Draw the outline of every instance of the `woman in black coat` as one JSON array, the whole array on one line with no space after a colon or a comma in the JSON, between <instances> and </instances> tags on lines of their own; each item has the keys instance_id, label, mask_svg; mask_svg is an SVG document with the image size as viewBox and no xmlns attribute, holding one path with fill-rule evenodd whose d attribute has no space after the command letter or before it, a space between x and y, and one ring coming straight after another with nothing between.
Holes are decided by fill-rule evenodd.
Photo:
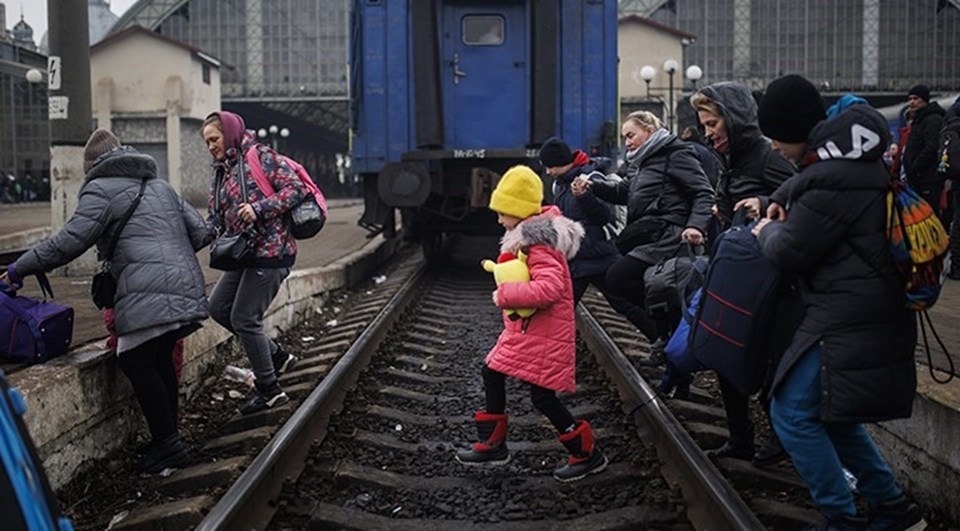
<instances>
[{"instance_id":1,"label":"woman in black coat","mask_svg":"<svg viewBox=\"0 0 960 531\"><path fill-rule=\"evenodd\" d=\"M861 423L909 417L916 389L914 350L916 339L915 315L906 308L903 283L896 270L886 237L886 195L889 179L881 154L890 141L885 119L866 104L855 104L816 125L809 120L808 108L821 100L814 86L798 75L774 80L761 102L759 120L765 134L774 140L774 148L802 165L801 173L775 192L767 216L754 228L764 253L783 271L799 275L804 308L802 321L775 372L771 413L773 425L794 462L831 529L859 529L863 525L844 477L843 466L855 476L871 510L871 529L906 529L922 519L918 508L907 499Z\"/></svg>"},{"instance_id":2,"label":"woman in black coat","mask_svg":"<svg viewBox=\"0 0 960 531\"><path fill-rule=\"evenodd\" d=\"M720 82L702 88L689 99L705 129L707 139L724 165L717 184L715 211L718 230L729 229L735 210L745 208L749 218L759 218L772 193L795 173L792 163L771 148L770 143L761 136L757 116L757 104L752 93L746 86L731 82ZM765 467L787 458L775 436L770 437L755 453L754 436L754 425L749 412L750 397L741 392L723 376L717 375L727 416L729 438L722 446L707 451L710 456L752 459L755 466ZM766 392L762 392L765 412L769 412L769 399ZM823 109L817 109L821 118L824 113Z\"/></svg>"},{"instance_id":3,"label":"woman in black coat","mask_svg":"<svg viewBox=\"0 0 960 531\"><path fill-rule=\"evenodd\" d=\"M646 269L678 254L684 240L696 245L703 243L710 212L713 191L692 148L666 129L655 115L644 110L629 114L622 125L622 132L627 150L624 179L616 184L578 178L572 185L573 195L581 195L590 189L599 198L614 204L627 205L627 224L617 244L622 247L624 235L633 234L631 246L607 271L607 284L620 290L636 306L646 307L644 277ZM670 323L661 322L660 336L669 332Z\"/></svg>"}]
</instances>

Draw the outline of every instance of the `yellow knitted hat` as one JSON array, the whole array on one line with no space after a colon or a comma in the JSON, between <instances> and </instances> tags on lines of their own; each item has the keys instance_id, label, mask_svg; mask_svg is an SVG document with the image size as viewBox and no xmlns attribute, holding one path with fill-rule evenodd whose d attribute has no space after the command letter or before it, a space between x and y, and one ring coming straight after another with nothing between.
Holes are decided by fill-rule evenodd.
<instances>
[{"instance_id":1,"label":"yellow knitted hat","mask_svg":"<svg viewBox=\"0 0 960 531\"><path fill-rule=\"evenodd\" d=\"M532 170L528 166L519 165L511 168L502 176L491 196L489 207L493 211L522 219L540 213L543 196L543 184L541 178Z\"/></svg>"}]
</instances>

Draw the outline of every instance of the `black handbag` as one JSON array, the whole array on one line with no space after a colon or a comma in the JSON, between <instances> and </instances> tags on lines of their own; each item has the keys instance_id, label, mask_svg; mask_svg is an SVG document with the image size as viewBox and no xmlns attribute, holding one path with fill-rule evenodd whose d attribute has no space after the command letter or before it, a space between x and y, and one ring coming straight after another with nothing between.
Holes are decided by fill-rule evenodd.
<instances>
[{"instance_id":1,"label":"black handbag","mask_svg":"<svg viewBox=\"0 0 960 531\"><path fill-rule=\"evenodd\" d=\"M698 255L702 248L695 250L692 244L685 242L681 246L676 255L661 262L648 267L644 272L645 305L648 315L656 319L667 318L673 318L681 314L687 286L696 269L693 264L698 261L707 261L705 257ZM685 255L681 255L680 250L686 250ZM698 269L706 270L706 266L702 266Z\"/></svg>"},{"instance_id":2,"label":"black handbag","mask_svg":"<svg viewBox=\"0 0 960 531\"><path fill-rule=\"evenodd\" d=\"M256 236L245 231L234 234L225 234L215 239L210 246L210 267L221 271L233 271L253 266L255 262L255 252ZM218 176L214 206L216 219L223 225L222 212L219 212L220 197L222 186L222 181ZM241 159L238 164L238 174L243 202L247 203L247 197L245 183L244 165Z\"/></svg>"},{"instance_id":3,"label":"black handbag","mask_svg":"<svg viewBox=\"0 0 960 531\"><path fill-rule=\"evenodd\" d=\"M667 225L665 220L654 218L641 218L627 225L616 238L615 244L617 248L622 255L626 255L632 250L638 246L654 242L660 239Z\"/></svg>"},{"instance_id":4,"label":"black handbag","mask_svg":"<svg viewBox=\"0 0 960 531\"><path fill-rule=\"evenodd\" d=\"M113 309L115 302L117 285L112 270L112 259L122 231L141 201L145 191L146 179L144 179L136 196L131 205L125 213L111 240L106 254L101 264L100 271L94 275L91 286L91 297L98 309Z\"/></svg>"}]
</instances>

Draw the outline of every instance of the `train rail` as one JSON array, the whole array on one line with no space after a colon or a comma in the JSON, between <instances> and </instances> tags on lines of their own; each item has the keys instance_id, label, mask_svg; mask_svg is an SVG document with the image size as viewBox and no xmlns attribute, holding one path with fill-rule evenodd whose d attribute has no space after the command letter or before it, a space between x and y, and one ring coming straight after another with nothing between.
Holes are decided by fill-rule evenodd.
<instances>
[{"instance_id":1,"label":"train rail","mask_svg":"<svg viewBox=\"0 0 960 531\"><path fill-rule=\"evenodd\" d=\"M282 381L293 399L290 405L249 417L231 416L200 437L199 463L165 478L146 478L142 491L163 493L138 499L112 529L196 528L201 529L500 529L582 527L589 529L627 529L639 526L661 529L753 529L794 527L813 518L800 483L788 473L755 471L737 462L711 462L699 448L721 437L721 428L707 428L704 415L720 412L716 400L697 389L694 401L660 400L645 381L658 375L646 362L646 343L593 293L578 307L578 390L562 398L575 415L590 420L611 463L609 470L572 484L557 483L549 473L567 457L550 424L531 407L528 389L515 383L508 384L509 442L515 460L505 467L466 467L455 462L454 452L475 438L471 412L482 407L481 363L500 330L499 313L489 301L493 280L476 266L478 257L458 249L460 257L432 267L412 256L394 267L385 281L344 301L337 325L316 334L321 336L301 350L302 362Z\"/></svg>"}]
</instances>

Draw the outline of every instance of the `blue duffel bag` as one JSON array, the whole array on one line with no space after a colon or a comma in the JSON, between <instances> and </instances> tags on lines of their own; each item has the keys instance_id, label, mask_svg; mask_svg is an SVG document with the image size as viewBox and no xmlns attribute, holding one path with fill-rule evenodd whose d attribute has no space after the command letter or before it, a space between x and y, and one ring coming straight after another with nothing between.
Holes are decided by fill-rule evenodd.
<instances>
[{"instance_id":1,"label":"blue duffel bag","mask_svg":"<svg viewBox=\"0 0 960 531\"><path fill-rule=\"evenodd\" d=\"M60 515L56 498L53 494L22 419L26 406L20 393L8 386L4 373L0 369L0 519L3 531L72 531L73 527L70 521Z\"/></svg>"},{"instance_id":2,"label":"blue duffel bag","mask_svg":"<svg viewBox=\"0 0 960 531\"><path fill-rule=\"evenodd\" d=\"M757 391L762 383L770 361L770 342L776 319L777 302L781 292L782 277L775 265L764 256L756 238L751 232L752 225L740 224L722 233L716 242L707 272L701 300L689 337L689 348L694 358L705 367L714 370L734 385L740 392L749 395Z\"/></svg>"},{"instance_id":3,"label":"blue duffel bag","mask_svg":"<svg viewBox=\"0 0 960 531\"><path fill-rule=\"evenodd\" d=\"M36 275L44 299L36 299L17 295L12 287L0 282L0 359L25 364L41 363L66 353L69 349L72 339L74 316L73 309L53 301L53 292L48 279L42 274Z\"/></svg>"}]
</instances>

